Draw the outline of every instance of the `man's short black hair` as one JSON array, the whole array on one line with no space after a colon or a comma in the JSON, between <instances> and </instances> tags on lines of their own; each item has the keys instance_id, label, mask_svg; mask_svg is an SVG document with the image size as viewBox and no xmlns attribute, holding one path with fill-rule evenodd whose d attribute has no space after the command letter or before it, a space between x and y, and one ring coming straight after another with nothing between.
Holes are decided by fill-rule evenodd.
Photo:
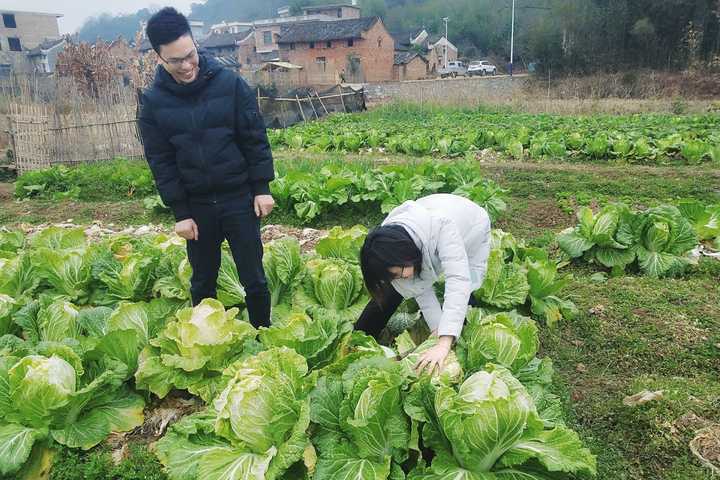
<instances>
[{"instance_id":1,"label":"man's short black hair","mask_svg":"<svg viewBox=\"0 0 720 480\"><path fill-rule=\"evenodd\" d=\"M165 7L157 12L148 20L146 28L146 34L154 50L159 54L160 47L173 42L184 35L191 35L191 30L187 18L173 7Z\"/></svg>"}]
</instances>

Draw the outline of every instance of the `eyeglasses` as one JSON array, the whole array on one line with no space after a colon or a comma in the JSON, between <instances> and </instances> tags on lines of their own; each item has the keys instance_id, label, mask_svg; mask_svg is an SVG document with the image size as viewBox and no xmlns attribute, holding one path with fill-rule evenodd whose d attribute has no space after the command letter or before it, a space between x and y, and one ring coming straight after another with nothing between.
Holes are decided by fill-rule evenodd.
<instances>
[{"instance_id":1,"label":"eyeglasses","mask_svg":"<svg viewBox=\"0 0 720 480\"><path fill-rule=\"evenodd\" d=\"M174 58L162 59L167 63L172 66L176 67L180 66L186 62L192 63L196 59L197 55L197 48L193 48L193 50L189 54L182 58Z\"/></svg>"}]
</instances>

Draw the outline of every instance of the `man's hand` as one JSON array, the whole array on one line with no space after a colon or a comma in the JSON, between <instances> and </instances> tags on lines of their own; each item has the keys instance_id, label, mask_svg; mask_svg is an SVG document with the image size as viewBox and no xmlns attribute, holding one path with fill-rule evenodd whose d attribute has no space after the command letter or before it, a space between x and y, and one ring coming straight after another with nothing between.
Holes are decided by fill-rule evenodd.
<instances>
[{"instance_id":1,"label":"man's hand","mask_svg":"<svg viewBox=\"0 0 720 480\"><path fill-rule=\"evenodd\" d=\"M420 374L425 370L432 375L432 374L436 367L439 372L443 368L445 360L450 351L454 336L441 336L439 339L438 344L432 347L422 354L415 367L417 373Z\"/></svg>"},{"instance_id":2,"label":"man's hand","mask_svg":"<svg viewBox=\"0 0 720 480\"><path fill-rule=\"evenodd\" d=\"M194 220L191 218L177 222L175 226L175 232L181 237L187 240L198 240L199 236L199 233L197 225Z\"/></svg>"},{"instance_id":3,"label":"man's hand","mask_svg":"<svg viewBox=\"0 0 720 480\"><path fill-rule=\"evenodd\" d=\"M258 195L254 197L254 209L257 217L263 218L270 214L275 204L273 197L270 195Z\"/></svg>"}]
</instances>

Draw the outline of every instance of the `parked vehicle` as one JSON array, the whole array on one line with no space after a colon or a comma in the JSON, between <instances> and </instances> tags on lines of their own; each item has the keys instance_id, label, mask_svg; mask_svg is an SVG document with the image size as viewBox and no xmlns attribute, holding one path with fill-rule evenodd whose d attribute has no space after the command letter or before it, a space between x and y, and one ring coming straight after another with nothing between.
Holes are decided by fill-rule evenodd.
<instances>
[{"instance_id":1,"label":"parked vehicle","mask_svg":"<svg viewBox=\"0 0 720 480\"><path fill-rule=\"evenodd\" d=\"M467 69L467 75L469 76L482 75L480 76L489 75L496 75L497 71L496 66L487 61L471 61Z\"/></svg>"},{"instance_id":2,"label":"parked vehicle","mask_svg":"<svg viewBox=\"0 0 720 480\"><path fill-rule=\"evenodd\" d=\"M462 76L467 76L467 68L462 61L449 61L446 67L441 67L438 71L441 78Z\"/></svg>"}]
</instances>

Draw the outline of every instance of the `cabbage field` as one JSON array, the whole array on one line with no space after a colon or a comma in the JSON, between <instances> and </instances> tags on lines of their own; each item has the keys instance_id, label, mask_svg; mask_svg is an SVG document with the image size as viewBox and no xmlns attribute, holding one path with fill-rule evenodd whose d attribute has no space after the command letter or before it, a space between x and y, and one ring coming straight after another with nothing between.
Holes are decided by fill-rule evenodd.
<instances>
[{"instance_id":1,"label":"cabbage field","mask_svg":"<svg viewBox=\"0 0 720 480\"><path fill-rule=\"evenodd\" d=\"M596 116L579 117L548 115L533 115L434 110L426 111L411 107L394 111L384 111L372 117L363 114L334 116L326 121L299 125L283 130L270 131L272 144L298 150L355 152L371 150L416 156L457 156L483 149L490 149L507 155L515 159L585 161L643 164L683 164L720 163L720 117L716 114L689 116L676 116L653 114L640 114L629 116Z\"/></svg>"},{"instance_id":2,"label":"cabbage field","mask_svg":"<svg viewBox=\"0 0 720 480\"><path fill-rule=\"evenodd\" d=\"M502 231L495 231L487 281L474 295L484 307L472 311L455 354L438 376L418 376L412 368L422 352L436 341L431 338L416 346L410 332L422 332L416 305L407 305L390 323L395 338L390 348L352 329L368 299L356 258L367 230L359 226L349 230L335 229L317 245L317 255L302 255L298 241L288 237L268 244L264 262L272 294L273 325L256 331L240 314L245 296L228 252L224 251L217 300L207 299L194 308L188 306L190 272L182 240L168 235L114 236L90 243L81 229L48 228L28 237L17 231L2 232L0 372L3 419L0 428L0 472L13 475L35 470L54 444L87 450L101 443L113 432L127 432L141 425L148 391L160 400L176 389L199 397L208 407L179 421L158 441L156 453L171 479L306 478L443 478L456 475L481 478L544 478L547 472L596 472L596 459L564 422L559 398L549 390L553 371L550 357L539 357L538 323L526 315L535 314L548 326L574 315L575 304L557 296L566 282L544 250L527 247Z\"/></svg>"},{"instance_id":3,"label":"cabbage field","mask_svg":"<svg viewBox=\"0 0 720 480\"><path fill-rule=\"evenodd\" d=\"M237 479L474 480L709 480L719 461L712 438L720 429L720 193L718 116L567 117L405 107L357 115L341 115L269 134L275 147L276 179L270 186L277 205L263 231L265 269L271 293L272 327L256 329L248 323L243 291L228 246L223 244L217 297L192 308L189 299L190 269L183 240L172 234L173 218L159 198L145 163L120 159L71 168L59 166L22 175L6 188L15 198L0 197L0 480L233 480ZM413 368L421 353L435 344L414 301L405 301L377 341L352 328L368 300L358 263L358 251L369 229L403 201L438 192L461 194L488 209L493 222L487 278L473 296L480 307L470 309L462 333L441 372L418 375Z\"/></svg>"}]
</instances>

